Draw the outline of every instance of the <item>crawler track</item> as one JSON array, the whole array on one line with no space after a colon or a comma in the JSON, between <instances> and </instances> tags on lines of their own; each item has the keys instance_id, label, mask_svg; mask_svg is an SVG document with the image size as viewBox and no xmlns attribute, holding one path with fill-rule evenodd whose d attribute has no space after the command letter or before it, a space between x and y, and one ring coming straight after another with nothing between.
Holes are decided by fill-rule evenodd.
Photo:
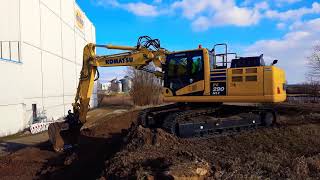
<instances>
[{"instance_id":1,"label":"crawler track","mask_svg":"<svg viewBox=\"0 0 320 180\"><path fill-rule=\"evenodd\" d=\"M140 114L139 119L143 127L156 128L161 128L170 133L184 138L213 136L217 135L234 134L244 130L251 130L265 125L268 126L276 121L276 114L273 110L259 107L245 106L230 106L225 105L216 107L210 107L206 106L202 107L192 107L180 106L176 104L164 106L143 110ZM271 119L266 118L268 113L271 113Z\"/></svg>"}]
</instances>

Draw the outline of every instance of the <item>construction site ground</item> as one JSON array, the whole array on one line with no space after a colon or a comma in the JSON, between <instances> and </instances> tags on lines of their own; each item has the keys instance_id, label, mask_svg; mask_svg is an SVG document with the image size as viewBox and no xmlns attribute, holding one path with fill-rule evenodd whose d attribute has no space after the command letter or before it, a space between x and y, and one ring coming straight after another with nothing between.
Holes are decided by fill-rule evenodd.
<instances>
[{"instance_id":1,"label":"construction site ground","mask_svg":"<svg viewBox=\"0 0 320 180\"><path fill-rule=\"evenodd\" d=\"M283 104L276 107L280 114L280 119L274 127L245 131L230 135L221 135L208 138L179 139L159 129L155 132L136 125L137 116L140 110L129 105L123 106L110 105L90 111L88 115L88 122L81 134L78 147L73 150L62 153L57 153L53 151L47 139L46 133L35 135L22 135L1 139L0 172L0 179L129 179L145 178L172 179L205 179L264 179L268 178L275 179L319 179L320 175L320 104L291 105Z\"/></svg>"}]
</instances>

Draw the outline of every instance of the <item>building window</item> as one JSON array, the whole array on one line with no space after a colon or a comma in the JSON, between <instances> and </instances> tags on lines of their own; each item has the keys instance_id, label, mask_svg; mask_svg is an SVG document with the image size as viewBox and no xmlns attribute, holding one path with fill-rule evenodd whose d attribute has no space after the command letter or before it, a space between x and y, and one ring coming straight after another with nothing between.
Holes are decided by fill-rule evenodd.
<instances>
[{"instance_id":1,"label":"building window","mask_svg":"<svg viewBox=\"0 0 320 180\"><path fill-rule=\"evenodd\" d=\"M0 41L0 60L5 61L13 62L17 63L21 63L21 58L20 54L21 50L21 46L19 41Z\"/></svg>"}]
</instances>

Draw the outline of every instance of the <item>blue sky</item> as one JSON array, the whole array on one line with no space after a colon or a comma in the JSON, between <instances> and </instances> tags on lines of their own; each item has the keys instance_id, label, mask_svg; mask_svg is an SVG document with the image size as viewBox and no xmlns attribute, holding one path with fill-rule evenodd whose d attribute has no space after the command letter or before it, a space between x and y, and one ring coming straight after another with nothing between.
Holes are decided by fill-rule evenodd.
<instances>
[{"instance_id":1,"label":"blue sky","mask_svg":"<svg viewBox=\"0 0 320 180\"><path fill-rule=\"evenodd\" d=\"M286 70L287 74L287 79L289 83L300 83L305 80L306 66L306 60L311 51L313 46L320 43L320 2L313 0L140 0L136 1L120 0L78 0L76 1L96 27L96 38L98 44L104 44L135 45L137 38L142 35L148 35L154 38L160 38L162 46L170 50L179 50L196 48L200 44L207 48L211 49L215 43L220 43L224 42L228 43L230 49L237 52L241 55L257 55L264 54L266 62L270 62L274 59L279 59L278 65ZM121 77L125 72L125 68L104 68L100 70L102 75L102 81L108 79L115 77Z\"/></svg>"}]
</instances>

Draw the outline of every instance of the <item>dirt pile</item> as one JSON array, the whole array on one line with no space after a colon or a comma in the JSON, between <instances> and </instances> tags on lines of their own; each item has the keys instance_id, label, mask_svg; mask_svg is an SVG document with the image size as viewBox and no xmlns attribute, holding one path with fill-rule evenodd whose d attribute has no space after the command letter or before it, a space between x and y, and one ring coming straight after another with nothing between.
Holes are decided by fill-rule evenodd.
<instances>
[{"instance_id":1,"label":"dirt pile","mask_svg":"<svg viewBox=\"0 0 320 180\"><path fill-rule=\"evenodd\" d=\"M206 139L201 141L199 140L184 140L187 145L183 146L188 150L195 153L200 157L203 158L210 163L214 174L213 178L232 179L245 179L249 178L262 179L268 178L275 179L284 179L289 178L293 179L302 178L315 178L320 177L320 171L315 167L319 162L320 144L319 135L320 137L319 125L304 125L301 127L295 127L264 129L253 132L248 132L233 136Z\"/></svg>"},{"instance_id":2,"label":"dirt pile","mask_svg":"<svg viewBox=\"0 0 320 180\"><path fill-rule=\"evenodd\" d=\"M124 145L125 143L127 149L129 150L133 150L141 147L148 146L159 146L168 144L172 144L179 143L177 138L174 136L165 132L161 129L153 129L143 128L142 126L138 126L133 123L130 129L128 129L128 133L124 140Z\"/></svg>"},{"instance_id":3,"label":"dirt pile","mask_svg":"<svg viewBox=\"0 0 320 180\"><path fill-rule=\"evenodd\" d=\"M49 158L56 158L58 157L56 153L55 153L42 148L49 144L43 143L36 147L27 147L20 150L12 154L0 158L0 179L24 179L22 180L29 179L33 179L39 175L39 171L43 166L43 165L47 163Z\"/></svg>"},{"instance_id":4,"label":"dirt pile","mask_svg":"<svg viewBox=\"0 0 320 180\"><path fill-rule=\"evenodd\" d=\"M290 107L285 111L280 111L281 117L278 125L271 128L264 128L251 131L246 131L233 135L205 138L179 139L169 134L162 130L153 131L139 127L129 129L129 133L124 139L123 146L120 151L112 158L106 162L106 170L103 176L109 178L125 178L130 177L137 178L150 176L161 177L164 173L167 177L202 177L199 172L203 172L211 178L216 179L263 179L267 178L276 179L284 179L288 178L293 179L302 178L317 179L320 175L320 117L318 112L305 108Z\"/></svg>"},{"instance_id":5,"label":"dirt pile","mask_svg":"<svg viewBox=\"0 0 320 180\"><path fill-rule=\"evenodd\" d=\"M55 161L57 158L51 160L45 164L40 172L40 178L45 179L98 179L104 171L105 165L105 161L119 151L124 137L123 129L128 129L131 123L136 122L138 111L131 111L123 114L112 114L102 119L95 120L96 125L88 129L83 129L80 136L79 143L79 147L72 151L64 153L59 156L61 160L57 162Z\"/></svg>"},{"instance_id":6,"label":"dirt pile","mask_svg":"<svg viewBox=\"0 0 320 180\"><path fill-rule=\"evenodd\" d=\"M0 158L0 179L21 179L25 180L32 179L98 179L104 170L105 166L105 160L108 159L119 150L123 138L121 131L123 129L128 129L131 123L137 119L137 111L132 111L122 114L111 114L107 116L96 119L89 118L88 122L94 125L89 129L84 129L81 133L79 141L79 146L72 151L61 153L55 153L52 148L49 142L42 143L13 152L6 156ZM93 116L103 113L99 111L97 114L89 114Z\"/></svg>"},{"instance_id":7,"label":"dirt pile","mask_svg":"<svg viewBox=\"0 0 320 180\"><path fill-rule=\"evenodd\" d=\"M122 150L118 153L110 160L106 162L106 171L104 176L108 178L124 178L128 177L137 178L147 177L151 176L156 178L165 179L169 179L175 177L192 177L198 179L209 175L210 172L208 163L194 154L185 150L181 149L182 145L177 138L160 129L154 130L147 129L140 126L132 126L129 130L128 134L124 140Z\"/></svg>"}]
</instances>

